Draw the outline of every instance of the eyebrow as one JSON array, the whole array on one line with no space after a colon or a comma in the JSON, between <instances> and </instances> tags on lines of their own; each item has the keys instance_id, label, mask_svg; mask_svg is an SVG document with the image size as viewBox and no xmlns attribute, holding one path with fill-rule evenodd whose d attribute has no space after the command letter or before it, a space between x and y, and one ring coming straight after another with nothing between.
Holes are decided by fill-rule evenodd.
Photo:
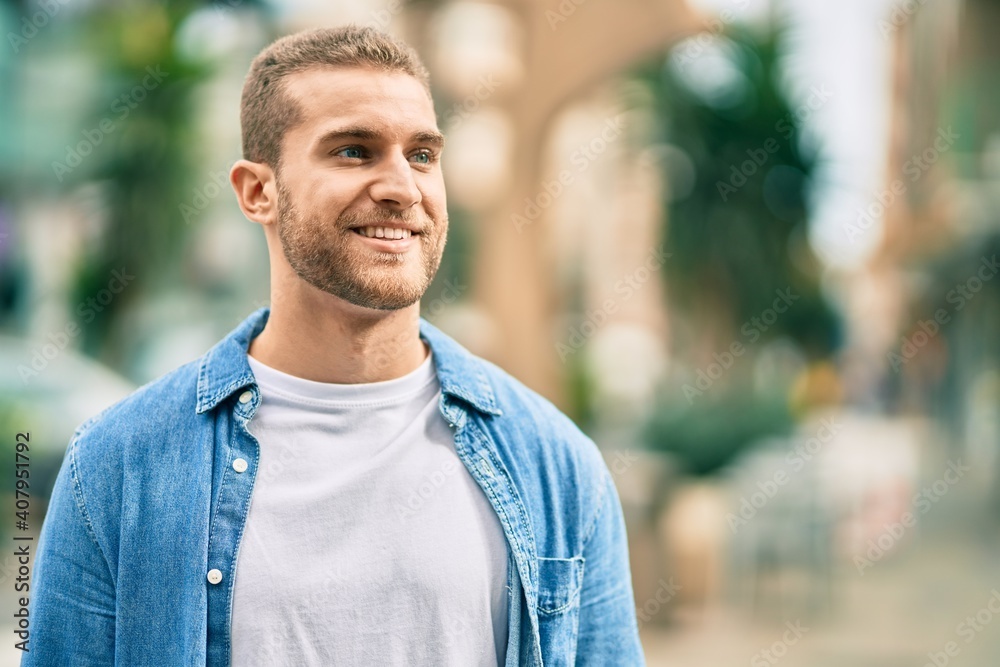
<instances>
[{"instance_id":1,"label":"eyebrow","mask_svg":"<svg viewBox=\"0 0 1000 667\"><path fill-rule=\"evenodd\" d=\"M332 130L324 134L319 140L320 145L336 141L347 140L375 141L383 137L380 133L371 127L358 125ZM438 148L444 147L445 136L438 131L419 131L410 136L410 141L415 143L428 144Z\"/></svg>"}]
</instances>

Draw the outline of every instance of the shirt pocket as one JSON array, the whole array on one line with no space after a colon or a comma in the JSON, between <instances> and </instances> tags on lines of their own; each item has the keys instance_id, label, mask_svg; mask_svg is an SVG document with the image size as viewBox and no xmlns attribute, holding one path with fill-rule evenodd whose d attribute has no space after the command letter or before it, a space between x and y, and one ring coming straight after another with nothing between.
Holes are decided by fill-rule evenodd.
<instances>
[{"instance_id":1,"label":"shirt pocket","mask_svg":"<svg viewBox=\"0 0 1000 667\"><path fill-rule=\"evenodd\" d=\"M546 667L558 667L574 665L575 660L580 608L580 599L584 570L584 557L578 556L571 558L538 558L539 585L537 606L543 663Z\"/></svg>"}]
</instances>

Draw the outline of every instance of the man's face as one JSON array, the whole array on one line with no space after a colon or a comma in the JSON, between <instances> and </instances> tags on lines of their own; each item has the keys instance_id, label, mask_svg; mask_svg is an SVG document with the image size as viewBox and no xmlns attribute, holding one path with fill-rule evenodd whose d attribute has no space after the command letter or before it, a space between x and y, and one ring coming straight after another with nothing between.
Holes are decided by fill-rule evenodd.
<instances>
[{"instance_id":1,"label":"man's face","mask_svg":"<svg viewBox=\"0 0 1000 667\"><path fill-rule=\"evenodd\" d=\"M280 171L277 176L279 237L288 262L301 279L321 290L359 306L382 310L396 310L418 302L438 270L445 244L448 223L444 185L439 161L442 144L430 98L420 81L402 72L384 72L366 68L316 68L287 77L285 93L299 105L303 121L287 132L282 143Z\"/></svg>"}]
</instances>

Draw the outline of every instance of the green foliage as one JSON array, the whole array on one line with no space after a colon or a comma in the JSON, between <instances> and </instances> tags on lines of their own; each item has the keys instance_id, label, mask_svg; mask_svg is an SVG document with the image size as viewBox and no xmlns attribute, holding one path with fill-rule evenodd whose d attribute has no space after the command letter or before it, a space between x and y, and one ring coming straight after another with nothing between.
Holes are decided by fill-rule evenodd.
<instances>
[{"instance_id":1,"label":"green foliage","mask_svg":"<svg viewBox=\"0 0 1000 667\"><path fill-rule=\"evenodd\" d=\"M643 430L644 441L652 449L670 453L676 456L687 473L694 475L708 475L724 467L749 445L762 438L790 433L793 423L786 402L778 395L764 398L748 396L745 392L732 392L717 399L706 397L689 408L681 410L660 410Z\"/></svg>"},{"instance_id":2,"label":"green foliage","mask_svg":"<svg viewBox=\"0 0 1000 667\"><path fill-rule=\"evenodd\" d=\"M596 416L594 408L594 397L597 390L596 381L582 354L570 354L566 360L567 373L566 374L567 404L566 413L583 431L587 432L595 426Z\"/></svg>"},{"instance_id":3,"label":"green foliage","mask_svg":"<svg viewBox=\"0 0 1000 667\"><path fill-rule=\"evenodd\" d=\"M675 327L672 352L677 359L706 358L705 337L725 351L733 341L747 345L748 351L713 387L690 406L675 387L661 398L659 410L645 427L644 438L649 447L675 454L688 473L699 475L715 472L761 438L788 432L793 424L785 386L768 387L765 394L755 388L752 378L753 362L762 345L778 336L793 340L809 360L826 359L838 345L838 320L819 290L820 267L807 242L809 180L818 159L802 140L801 117L826 102L821 95L811 100L812 108L790 104L779 82L779 30L759 34L736 27L707 46L702 39L682 44L668 60L649 64L637 73L637 80L649 91L654 118L653 141L670 147L664 161L664 239L672 256L663 269L671 311L688 325ZM742 333L742 328L773 306L777 292L788 290L799 298L767 328L759 343Z\"/></svg>"},{"instance_id":4,"label":"green foliage","mask_svg":"<svg viewBox=\"0 0 1000 667\"><path fill-rule=\"evenodd\" d=\"M421 316L436 315L436 311L456 301L466 300L469 296L468 290L472 279L471 265L474 255L473 249L476 243L475 230L470 214L460 206L450 204L448 235L445 250L437 273L422 299Z\"/></svg>"},{"instance_id":5,"label":"green foliage","mask_svg":"<svg viewBox=\"0 0 1000 667\"><path fill-rule=\"evenodd\" d=\"M186 62L177 51L176 33L184 19L201 4L191 2L165 4L139 3L123 7L108 5L86 15L82 28L99 64L107 91L84 124L86 128L113 127L103 138L99 151L66 177L66 186L95 181L101 183L107 210L107 228L83 253L71 299L73 308L105 290L115 269L135 275L136 280L82 324L82 344L84 351L118 367L127 332L122 330L123 315L132 303L181 278L179 257L190 230L180 213L179 205L188 200L200 174L208 172L196 166L198 141L193 128L196 111L192 93L209 72L204 66Z\"/></svg>"},{"instance_id":6,"label":"green foliage","mask_svg":"<svg viewBox=\"0 0 1000 667\"><path fill-rule=\"evenodd\" d=\"M663 272L673 306L697 317L706 304L726 311L733 335L721 337L737 341L739 325L771 306L776 290L789 288L802 297L786 318L782 317L769 335L786 334L818 357L827 355L835 345L836 319L818 291L818 265L805 240L807 219L807 188L817 158L802 149L798 109L793 108L778 85L778 33L759 36L745 30L736 30L718 40L719 48L674 55L673 62L649 64L639 72L639 79L651 90L656 119L656 139L680 148L693 163L694 183L690 193L678 198L667 189L665 238L672 258ZM678 176L668 167L666 177L670 182ZM715 81L714 87L698 83L705 80Z\"/></svg>"}]
</instances>

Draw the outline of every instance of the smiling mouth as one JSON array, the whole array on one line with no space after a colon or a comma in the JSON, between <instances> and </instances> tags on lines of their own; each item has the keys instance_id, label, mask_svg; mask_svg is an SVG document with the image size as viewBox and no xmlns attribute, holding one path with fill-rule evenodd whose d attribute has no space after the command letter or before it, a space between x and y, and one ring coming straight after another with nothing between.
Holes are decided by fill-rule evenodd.
<instances>
[{"instance_id":1,"label":"smiling mouth","mask_svg":"<svg viewBox=\"0 0 1000 667\"><path fill-rule=\"evenodd\" d=\"M372 226L354 228L352 231L360 235L370 238L375 238L389 240L398 240L407 239L412 236L419 235L419 232L412 231L408 229Z\"/></svg>"}]
</instances>

